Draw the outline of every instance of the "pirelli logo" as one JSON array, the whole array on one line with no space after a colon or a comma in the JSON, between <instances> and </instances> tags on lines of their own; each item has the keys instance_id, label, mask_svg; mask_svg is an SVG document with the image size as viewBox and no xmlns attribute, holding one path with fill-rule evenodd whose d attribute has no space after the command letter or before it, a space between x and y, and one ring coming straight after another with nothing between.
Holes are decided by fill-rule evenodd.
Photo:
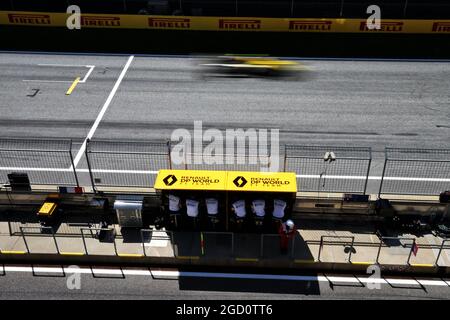
<instances>
[{"instance_id":1,"label":"pirelli logo","mask_svg":"<svg viewBox=\"0 0 450 320\"><path fill-rule=\"evenodd\" d=\"M434 22L432 28L432 32L450 32L450 22Z\"/></svg>"},{"instance_id":2,"label":"pirelli logo","mask_svg":"<svg viewBox=\"0 0 450 320\"><path fill-rule=\"evenodd\" d=\"M82 15L81 18L81 25L89 27L89 26L106 27L117 27L121 26L121 22L120 17L110 17L94 16L90 16Z\"/></svg>"},{"instance_id":3,"label":"pirelli logo","mask_svg":"<svg viewBox=\"0 0 450 320\"><path fill-rule=\"evenodd\" d=\"M402 32L403 30L404 23L402 22L381 22L380 29L368 29L366 21L364 21L360 23L360 31L377 32Z\"/></svg>"},{"instance_id":4,"label":"pirelli logo","mask_svg":"<svg viewBox=\"0 0 450 320\"><path fill-rule=\"evenodd\" d=\"M308 21L292 20L290 21L289 22L289 30L306 31L331 31L332 21Z\"/></svg>"},{"instance_id":5,"label":"pirelli logo","mask_svg":"<svg viewBox=\"0 0 450 320\"><path fill-rule=\"evenodd\" d=\"M219 29L232 30L257 30L261 29L261 20L257 19L219 19Z\"/></svg>"},{"instance_id":6,"label":"pirelli logo","mask_svg":"<svg viewBox=\"0 0 450 320\"><path fill-rule=\"evenodd\" d=\"M42 14L8 14L8 18L10 23L13 24L21 24L40 25L50 25L51 23L50 15Z\"/></svg>"},{"instance_id":7,"label":"pirelli logo","mask_svg":"<svg viewBox=\"0 0 450 320\"><path fill-rule=\"evenodd\" d=\"M191 22L189 18L148 18L148 23L149 27L153 28L172 29L190 29L191 27Z\"/></svg>"}]
</instances>

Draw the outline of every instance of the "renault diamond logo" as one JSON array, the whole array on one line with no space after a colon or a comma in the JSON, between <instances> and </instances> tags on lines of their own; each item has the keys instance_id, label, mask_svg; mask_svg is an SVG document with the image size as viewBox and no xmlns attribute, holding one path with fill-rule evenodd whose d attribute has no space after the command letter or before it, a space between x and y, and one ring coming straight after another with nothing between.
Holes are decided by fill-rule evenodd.
<instances>
[{"instance_id":1,"label":"renault diamond logo","mask_svg":"<svg viewBox=\"0 0 450 320\"><path fill-rule=\"evenodd\" d=\"M174 184L176 181L177 183L177 179L174 174L173 176L172 174L170 175L169 175L163 179L163 183L164 182L166 186L170 186Z\"/></svg>"},{"instance_id":2,"label":"renault diamond logo","mask_svg":"<svg viewBox=\"0 0 450 320\"><path fill-rule=\"evenodd\" d=\"M236 177L233 181L233 183L238 187L242 187L246 185L247 181L244 177L240 176Z\"/></svg>"}]
</instances>

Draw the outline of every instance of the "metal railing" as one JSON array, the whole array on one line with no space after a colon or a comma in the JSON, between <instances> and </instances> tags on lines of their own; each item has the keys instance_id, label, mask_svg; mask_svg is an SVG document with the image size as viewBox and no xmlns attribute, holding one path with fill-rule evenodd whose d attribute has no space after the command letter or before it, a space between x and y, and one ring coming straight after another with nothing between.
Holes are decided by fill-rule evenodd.
<instances>
[{"instance_id":1,"label":"metal railing","mask_svg":"<svg viewBox=\"0 0 450 320\"><path fill-rule=\"evenodd\" d=\"M1 181L8 181L8 174L15 172L27 172L31 184L42 185L64 185L75 186L79 185L78 177L74 164L72 150L72 140L50 139L42 139L0 138L0 177Z\"/></svg>"},{"instance_id":2,"label":"metal railing","mask_svg":"<svg viewBox=\"0 0 450 320\"><path fill-rule=\"evenodd\" d=\"M318 261L323 262L321 259L321 254L323 250L324 245L326 244L330 244L334 246L336 245L343 246L348 248L348 244L350 247L348 251L348 257L347 261L351 263L351 256L354 249L354 241L355 237L353 236L333 236L323 235L320 240L320 244L318 256ZM345 241L346 242L338 241L325 241L326 238L341 239L349 239L350 241L351 242Z\"/></svg>"},{"instance_id":3,"label":"metal railing","mask_svg":"<svg viewBox=\"0 0 450 320\"><path fill-rule=\"evenodd\" d=\"M365 243L355 241L355 236L340 236L322 235L320 240L314 240L304 239L305 246L299 246L297 236L289 239L289 251L284 253L280 251L280 234L246 234L230 232L216 232L212 231L190 232L161 231L149 229L135 230L139 236L133 241L126 241L118 242L115 232L115 228L81 228L82 252L72 250L64 252L57 241L67 238L58 236L51 227L31 227L23 226L20 231L26 250L22 254L95 255L103 255L123 257L174 257L180 259L232 259L237 261L254 262L261 260L278 260L307 263L325 262L329 263L370 264L409 266L450 267L450 256L446 253L450 248L450 239L445 239L437 246L418 244L416 238L410 237L380 237L379 242ZM111 238L104 242L98 236L99 232L111 233ZM20 252L13 250L9 251L2 248L0 255ZM315 245L319 246L318 252L313 252L311 248ZM67 239L73 248L73 237ZM11 249L17 250L17 241ZM39 232L27 232L27 230L39 230ZM338 255L343 255L344 259L337 259ZM300 255L307 259L297 259ZM353 257L357 257L358 261L354 261ZM326 256L334 258L329 260ZM416 261L411 260L416 257Z\"/></svg>"},{"instance_id":4,"label":"metal railing","mask_svg":"<svg viewBox=\"0 0 450 320\"><path fill-rule=\"evenodd\" d=\"M158 171L162 169L186 169L258 171L269 166L276 156L265 150L261 156L257 150L249 149L241 155L233 148L231 152L231 161L227 163L228 150L224 149L222 157L224 164L210 163L208 158L205 164L186 162L180 163L174 160L173 147L169 142L153 141L128 141L88 140L84 151L78 144L74 146L71 140L0 138L0 180L7 182L11 173L26 173L33 188L40 185L92 187L94 191L104 191L111 187L116 188L139 188L149 190L154 184ZM291 171L297 173L298 191L316 193L320 197L322 192L367 194L371 171L377 171L379 167L372 168L372 152L370 147L355 147L284 145L280 166L282 171ZM418 149L386 148L383 172L372 172L376 177L370 181L370 193L378 193L379 197L390 194L429 195L437 196L442 192L450 189L450 149ZM195 153L186 148L185 157L196 157ZM75 163L73 153L77 153Z\"/></svg>"},{"instance_id":5,"label":"metal railing","mask_svg":"<svg viewBox=\"0 0 450 320\"><path fill-rule=\"evenodd\" d=\"M90 173L91 183L95 191L101 186L145 187L153 186L158 170L171 168L170 156L168 143L164 142L138 141L120 141L98 140L89 140L85 150L86 164Z\"/></svg>"},{"instance_id":6,"label":"metal railing","mask_svg":"<svg viewBox=\"0 0 450 320\"><path fill-rule=\"evenodd\" d=\"M368 178L372 159L371 148L360 147L312 146L285 145L284 171L295 171L298 176L299 191L312 192L339 192L366 193Z\"/></svg>"},{"instance_id":7,"label":"metal railing","mask_svg":"<svg viewBox=\"0 0 450 320\"><path fill-rule=\"evenodd\" d=\"M439 193L450 189L450 150L436 149L417 149L395 148L385 148L385 159L382 177L379 190L379 197L383 194L398 194L421 195L438 195Z\"/></svg>"}]
</instances>

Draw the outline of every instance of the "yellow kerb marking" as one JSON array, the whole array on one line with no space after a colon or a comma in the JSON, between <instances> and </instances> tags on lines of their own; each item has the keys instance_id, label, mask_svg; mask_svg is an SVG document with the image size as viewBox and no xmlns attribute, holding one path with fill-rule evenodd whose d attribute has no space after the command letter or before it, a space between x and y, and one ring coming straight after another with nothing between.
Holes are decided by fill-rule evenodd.
<instances>
[{"instance_id":1,"label":"yellow kerb marking","mask_svg":"<svg viewBox=\"0 0 450 320\"><path fill-rule=\"evenodd\" d=\"M77 256L81 256L85 254L81 252L60 252L61 255L68 255Z\"/></svg>"},{"instance_id":2,"label":"yellow kerb marking","mask_svg":"<svg viewBox=\"0 0 450 320\"><path fill-rule=\"evenodd\" d=\"M434 265L432 264L411 264L411 266L416 267L434 267Z\"/></svg>"},{"instance_id":3,"label":"yellow kerb marking","mask_svg":"<svg viewBox=\"0 0 450 320\"><path fill-rule=\"evenodd\" d=\"M145 255L141 254L118 254L119 257L142 257Z\"/></svg>"},{"instance_id":4,"label":"yellow kerb marking","mask_svg":"<svg viewBox=\"0 0 450 320\"><path fill-rule=\"evenodd\" d=\"M24 251L0 251L1 254L26 254L26 252Z\"/></svg>"},{"instance_id":5,"label":"yellow kerb marking","mask_svg":"<svg viewBox=\"0 0 450 320\"><path fill-rule=\"evenodd\" d=\"M72 84L66 93L66 95L70 95L77 85L80 80L80 77L77 77Z\"/></svg>"},{"instance_id":6,"label":"yellow kerb marking","mask_svg":"<svg viewBox=\"0 0 450 320\"><path fill-rule=\"evenodd\" d=\"M357 265L372 265L376 263L374 262L363 262L353 261L350 263Z\"/></svg>"}]
</instances>

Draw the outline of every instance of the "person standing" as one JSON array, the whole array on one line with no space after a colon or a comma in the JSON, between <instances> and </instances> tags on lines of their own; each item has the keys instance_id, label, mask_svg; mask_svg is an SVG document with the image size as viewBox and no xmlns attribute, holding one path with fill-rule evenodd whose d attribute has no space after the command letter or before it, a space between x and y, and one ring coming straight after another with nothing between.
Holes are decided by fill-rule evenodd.
<instances>
[{"instance_id":1,"label":"person standing","mask_svg":"<svg viewBox=\"0 0 450 320\"><path fill-rule=\"evenodd\" d=\"M280 250L283 254L287 253L289 244L289 241L293 238L295 234L297 229L296 228L293 221L289 219L285 222L281 224L279 228L280 240Z\"/></svg>"}]
</instances>

